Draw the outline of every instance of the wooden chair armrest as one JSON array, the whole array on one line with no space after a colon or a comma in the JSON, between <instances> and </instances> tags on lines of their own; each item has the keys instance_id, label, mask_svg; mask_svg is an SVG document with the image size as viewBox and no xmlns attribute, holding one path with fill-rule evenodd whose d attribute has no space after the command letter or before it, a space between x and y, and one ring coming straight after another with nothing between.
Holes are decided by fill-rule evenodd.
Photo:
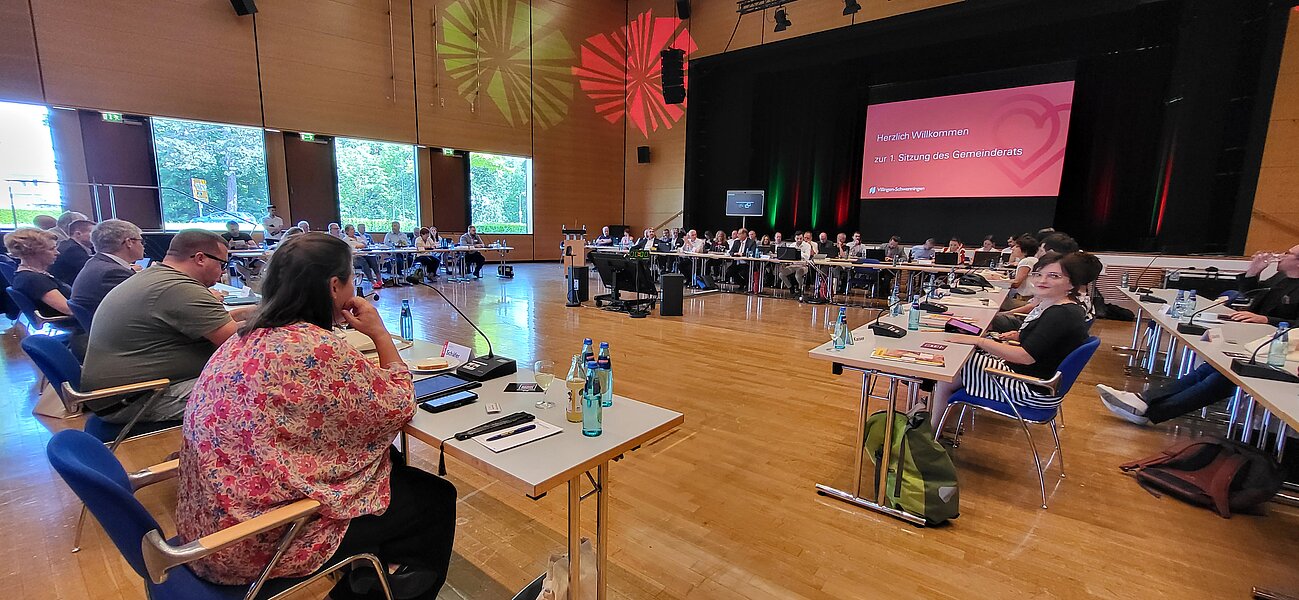
<instances>
[{"instance_id":1,"label":"wooden chair armrest","mask_svg":"<svg viewBox=\"0 0 1299 600\"><path fill-rule=\"evenodd\" d=\"M84 392L80 392L72 388L66 381L63 385L63 393L71 404L80 404L94 400L147 391L157 391L165 389L170 386L170 380L165 378L152 380Z\"/></svg>"},{"instance_id":2,"label":"wooden chair armrest","mask_svg":"<svg viewBox=\"0 0 1299 600\"><path fill-rule=\"evenodd\" d=\"M206 557L227 547L268 531L297 522L305 520L319 511L322 505L316 500L304 499L268 512L249 520L221 530L179 546L170 545L158 530L147 532L141 543L146 569L155 585L165 582L169 569Z\"/></svg>"},{"instance_id":3,"label":"wooden chair armrest","mask_svg":"<svg viewBox=\"0 0 1299 600\"><path fill-rule=\"evenodd\" d=\"M53 316L48 316L42 313L38 310L36 310L36 315L41 321L58 324L73 321L75 317L72 315L66 315L60 314Z\"/></svg>"},{"instance_id":4,"label":"wooden chair armrest","mask_svg":"<svg viewBox=\"0 0 1299 600\"><path fill-rule=\"evenodd\" d=\"M159 464L144 468L144 469L128 474L128 478L134 491L158 482L174 478L178 475L179 459L174 459Z\"/></svg>"},{"instance_id":5,"label":"wooden chair armrest","mask_svg":"<svg viewBox=\"0 0 1299 600\"><path fill-rule=\"evenodd\" d=\"M1061 380L1061 373L1057 371L1055 375L1049 380L1043 380L1010 371L990 367L986 367L984 371L995 377L1020 381L1030 386L1039 388L1047 391L1052 395L1057 394Z\"/></svg>"}]
</instances>

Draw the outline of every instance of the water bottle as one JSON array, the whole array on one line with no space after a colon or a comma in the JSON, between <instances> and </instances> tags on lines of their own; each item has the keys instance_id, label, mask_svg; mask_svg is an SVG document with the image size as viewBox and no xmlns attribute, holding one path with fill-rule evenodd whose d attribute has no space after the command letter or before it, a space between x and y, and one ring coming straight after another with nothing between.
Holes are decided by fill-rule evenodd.
<instances>
[{"instance_id":1,"label":"water bottle","mask_svg":"<svg viewBox=\"0 0 1299 600\"><path fill-rule=\"evenodd\" d=\"M1187 323L1189 323L1193 320L1192 316L1195 311L1197 303L1197 296L1195 290L1191 290L1186 294L1185 304L1182 311L1182 320Z\"/></svg>"},{"instance_id":2,"label":"water bottle","mask_svg":"<svg viewBox=\"0 0 1299 600\"><path fill-rule=\"evenodd\" d=\"M1130 276L1129 272L1125 271L1121 274L1120 288L1129 288Z\"/></svg>"},{"instance_id":3,"label":"water bottle","mask_svg":"<svg viewBox=\"0 0 1299 600\"><path fill-rule=\"evenodd\" d=\"M564 383L568 389L568 401L566 409L566 417L569 422L578 423L582 422L582 394L586 384L583 366L580 355L573 355L570 368Z\"/></svg>"},{"instance_id":4,"label":"water bottle","mask_svg":"<svg viewBox=\"0 0 1299 600\"><path fill-rule=\"evenodd\" d=\"M1184 291L1178 290L1175 301L1171 304L1169 316L1173 319L1180 319L1185 303L1185 296Z\"/></svg>"},{"instance_id":5,"label":"water bottle","mask_svg":"<svg viewBox=\"0 0 1299 600\"><path fill-rule=\"evenodd\" d=\"M919 295L913 295L910 312L908 316L908 329L914 331L920 329L921 313Z\"/></svg>"},{"instance_id":6,"label":"water bottle","mask_svg":"<svg viewBox=\"0 0 1299 600\"><path fill-rule=\"evenodd\" d=\"M593 351L592 338L585 338L583 343L582 354L582 359L583 363L595 360L595 356Z\"/></svg>"},{"instance_id":7,"label":"water bottle","mask_svg":"<svg viewBox=\"0 0 1299 600\"><path fill-rule=\"evenodd\" d=\"M409 299L403 299L400 315L400 333L403 340L410 342L414 340L413 323L413 316Z\"/></svg>"},{"instance_id":8,"label":"water bottle","mask_svg":"<svg viewBox=\"0 0 1299 600\"><path fill-rule=\"evenodd\" d=\"M602 407L610 407L613 403L613 378L609 346L608 342L601 342L597 362L600 371L601 401Z\"/></svg>"},{"instance_id":9,"label":"water bottle","mask_svg":"<svg viewBox=\"0 0 1299 600\"><path fill-rule=\"evenodd\" d=\"M854 345L853 337L851 329L848 324L845 307L841 309L840 319L843 327L844 337L846 345Z\"/></svg>"},{"instance_id":10,"label":"water bottle","mask_svg":"<svg viewBox=\"0 0 1299 600\"><path fill-rule=\"evenodd\" d=\"M602 434L602 408L599 367L596 361L587 361L586 366L586 383L582 395L582 414L581 418L583 435L589 437L595 437Z\"/></svg>"},{"instance_id":11,"label":"water bottle","mask_svg":"<svg viewBox=\"0 0 1299 600\"><path fill-rule=\"evenodd\" d=\"M1278 326L1277 330L1278 334L1271 342L1268 350L1267 365L1278 368L1284 368L1289 350L1288 333L1289 326L1288 322L1281 322Z\"/></svg>"},{"instance_id":12,"label":"water bottle","mask_svg":"<svg viewBox=\"0 0 1299 600\"><path fill-rule=\"evenodd\" d=\"M900 290L897 282L895 279L889 299L889 303L891 308L891 312L892 316L900 316L902 312L902 304L900 300Z\"/></svg>"},{"instance_id":13,"label":"water bottle","mask_svg":"<svg viewBox=\"0 0 1299 600\"><path fill-rule=\"evenodd\" d=\"M957 287L958 281L957 276L955 270L949 271L948 280L948 287L949 289Z\"/></svg>"},{"instance_id":14,"label":"water bottle","mask_svg":"<svg viewBox=\"0 0 1299 600\"><path fill-rule=\"evenodd\" d=\"M835 350L843 350L846 348L845 333L845 315L846 309L841 306L839 317L835 321L832 340L833 340L833 346Z\"/></svg>"}]
</instances>

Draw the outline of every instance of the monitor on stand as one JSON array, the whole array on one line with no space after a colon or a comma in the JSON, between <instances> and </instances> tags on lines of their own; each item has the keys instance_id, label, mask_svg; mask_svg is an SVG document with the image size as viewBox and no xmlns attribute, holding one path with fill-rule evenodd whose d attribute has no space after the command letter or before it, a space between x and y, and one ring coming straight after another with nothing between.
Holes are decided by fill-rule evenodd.
<instances>
[{"instance_id":1,"label":"monitor on stand","mask_svg":"<svg viewBox=\"0 0 1299 600\"><path fill-rule=\"evenodd\" d=\"M598 295L594 298L597 308L607 304L610 310L625 312L636 318L646 316L656 302L657 290L648 258L633 257L603 253L597 253L592 256L592 261L604 285L610 290L610 294ZM638 297L634 299L623 299L620 294L625 291L635 293ZM650 297L639 297L646 295Z\"/></svg>"}]
</instances>

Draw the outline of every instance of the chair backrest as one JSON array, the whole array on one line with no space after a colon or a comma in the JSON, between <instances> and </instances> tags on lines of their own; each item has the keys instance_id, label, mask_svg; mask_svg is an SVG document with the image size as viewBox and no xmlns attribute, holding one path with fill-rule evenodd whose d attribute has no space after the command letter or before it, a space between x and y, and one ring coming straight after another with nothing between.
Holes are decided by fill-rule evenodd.
<instances>
[{"instance_id":1,"label":"chair backrest","mask_svg":"<svg viewBox=\"0 0 1299 600\"><path fill-rule=\"evenodd\" d=\"M1061 375L1061 379L1058 396L1062 398L1066 395L1082 371L1100 346L1100 338L1091 335L1084 343L1069 354L1061 363L1058 369Z\"/></svg>"},{"instance_id":2,"label":"chair backrest","mask_svg":"<svg viewBox=\"0 0 1299 600\"><path fill-rule=\"evenodd\" d=\"M40 335L28 335L21 341L21 346L59 394L62 397L62 384L67 382L76 390L81 391L81 366L74 355L64 343L50 336Z\"/></svg>"},{"instance_id":3,"label":"chair backrest","mask_svg":"<svg viewBox=\"0 0 1299 600\"><path fill-rule=\"evenodd\" d=\"M37 309L35 303L26 295L10 286L5 288L5 290L18 306L22 314L28 318L33 326L40 327L44 320L37 314Z\"/></svg>"},{"instance_id":4,"label":"chair backrest","mask_svg":"<svg viewBox=\"0 0 1299 600\"><path fill-rule=\"evenodd\" d=\"M67 303L74 317L80 325L83 331L88 332L91 330L94 312L88 308L70 300Z\"/></svg>"},{"instance_id":5,"label":"chair backrest","mask_svg":"<svg viewBox=\"0 0 1299 600\"><path fill-rule=\"evenodd\" d=\"M0 260L0 280L7 286L12 285L16 272L17 264L10 259Z\"/></svg>"},{"instance_id":6,"label":"chair backrest","mask_svg":"<svg viewBox=\"0 0 1299 600\"><path fill-rule=\"evenodd\" d=\"M118 460L101 441L81 431L63 430L53 435L47 447L47 455L52 466L104 528L121 554L140 577L148 578L140 543L147 532L161 529L156 521L135 497L127 474Z\"/></svg>"}]
</instances>

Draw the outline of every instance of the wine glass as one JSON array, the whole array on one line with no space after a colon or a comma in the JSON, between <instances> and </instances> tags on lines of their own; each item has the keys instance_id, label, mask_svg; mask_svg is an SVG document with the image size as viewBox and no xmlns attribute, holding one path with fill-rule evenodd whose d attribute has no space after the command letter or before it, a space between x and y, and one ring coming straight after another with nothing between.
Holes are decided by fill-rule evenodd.
<instances>
[{"instance_id":1,"label":"wine glass","mask_svg":"<svg viewBox=\"0 0 1299 600\"><path fill-rule=\"evenodd\" d=\"M554 370L555 365L553 361L549 360L541 360L535 362L533 366L535 382L539 385L543 392L542 398L535 403L535 407L539 409L549 409L555 406L555 403L547 398L546 394L549 387L553 382L555 377Z\"/></svg>"}]
</instances>

